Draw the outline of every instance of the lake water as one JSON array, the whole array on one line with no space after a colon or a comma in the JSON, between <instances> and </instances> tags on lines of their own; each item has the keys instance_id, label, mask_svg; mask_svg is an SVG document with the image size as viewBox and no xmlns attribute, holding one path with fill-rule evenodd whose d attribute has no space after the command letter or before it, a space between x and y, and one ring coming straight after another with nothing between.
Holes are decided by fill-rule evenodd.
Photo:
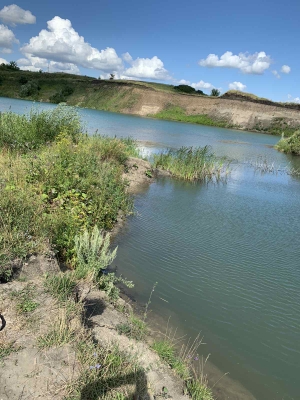
<instances>
[{"instance_id":1,"label":"lake water","mask_svg":"<svg viewBox=\"0 0 300 400\"><path fill-rule=\"evenodd\" d=\"M200 349L201 354L210 355L207 371L213 383L224 372L230 373L214 386L220 399L238 399L281 400L300 399L299 365L300 347L300 226L299 222L300 200L300 179L289 174L290 169L300 168L300 158L283 155L272 148L279 138L267 135L180 123L155 120L85 109L79 109L88 131L119 136L131 136L143 142L143 151L150 153L168 147L211 145L216 154L232 159L232 172L224 184L194 184L161 178L142 191L135 199L136 215L130 218L118 239L119 250L115 264L119 272L135 282L134 297L141 303L146 303L154 283L158 282L151 301L151 309L159 322L170 320L170 325L178 327L178 332L194 337L201 331L205 342ZM33 106L31 102L0 98L0 111L11 110L19 113L28 111ZM263 165L269 165L271 172L263 172ZM54 105L37 103L41 107L50 108Z\"/></svg>"}]
</instances>

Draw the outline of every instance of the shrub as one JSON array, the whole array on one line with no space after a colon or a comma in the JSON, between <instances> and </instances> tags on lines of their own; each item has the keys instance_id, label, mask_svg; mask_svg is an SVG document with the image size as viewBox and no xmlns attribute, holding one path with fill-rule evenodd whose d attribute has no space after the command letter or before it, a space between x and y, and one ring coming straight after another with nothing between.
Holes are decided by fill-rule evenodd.
<instances>
[{"instance_id":1,"label":"shrub","mask_svg":"<svg viewBox=\"0 0 300 400\"><path fill-rule=\"evenodd\" d=\"M30 81L25 84L21 86L20 92L20 96L23 97L33 96L33 95L37 94L40 89L40 87L37 81Z\"/></svg>"},{"instance_id":2,"label":"shrub","mask_svg":"<svg viewBox=\"0 0 300 400\"><path fill-rule=\"evenodd\" d=\"M98 277L102 271L108 267L115 258L117 251L117 246L112 252L109 250L110 240L110 234L105 234L96 227L95 225L91 233L91 235L87 229L80 235L75 235L75 245L76 263L79 274L85 276L89 272L91 272L94 278Z\"/></svg>"},{"instance_id":3,"label":"shrub","mask_svg":"<svg viewBox=\"0 0 300 400\"><path fill-rule=\"evenodd\" d=\"M292 153L290 154L300 155L300 130L296 131L294 134L286 139L284 138L281 139L276 146L277 149L286 153Z\"/></svg>"},{"instance_id":4,"label":"shrub","mask_svg":"<svg viewBox=\"0 0 300 400\"><path fill-rule=\"evenodd\" d=\"M19 83L23 85L25 85L28 81L27 77L23 75L19 78Z\"/></svg>"},{"instance_id":5,"label":"shrub","mask_svg":"<svg viewBox=\"0 0 300 400\"><path fill-rule=\"evenodd\" d=\"M179 86L174 86L174 89L180 92L187 93L194 93L197 91L194 88L188 85L177 85Z\"/></svg>"},{"instance_id":6,"label":"shrub","mask_svg":"<svg viewBox=\"0 0 300 400\"><path fill-rule=\"evenodd\" d=\"M29 115L19 115L9 112L0 114L0 147L6 147L17 150L26 151L37 148L43 144L53 141L61 132L65 132L75 140L81 129L80 118L74 109L62 106L48 111L40 111L37 109L32 109Z\"/></svg>"},{"instance_id":7,"label":"shrub","mask_svg":"<svg viewBox=\"0 0 300 400\"><path fill-rule=\"evenodd\" d=\"M211 92L211 96L215 96L216 97L220 96L220 91L217 89L212 89Z\"/></svg>"}]
</instances>

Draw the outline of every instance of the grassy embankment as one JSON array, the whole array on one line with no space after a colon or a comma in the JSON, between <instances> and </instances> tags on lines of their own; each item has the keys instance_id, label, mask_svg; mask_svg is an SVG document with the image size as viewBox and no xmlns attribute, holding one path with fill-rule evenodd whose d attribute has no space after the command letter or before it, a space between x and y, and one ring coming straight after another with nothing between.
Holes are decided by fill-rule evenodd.
<instances>
[{"instance_id":1,"label":"grassy embankment","mask_svg":"<svg viewBox=\"0 0 300 400\"><path fill-rule=\"evenodd\" d=\"M129 113L140 100L140 92L134 89L150 90L178 96L200 97L200 93L180 93L174 86L158 83L138 81L112 80L97 80L91 77L59 73L35 72L16 70L10 70L1 66L0 71L0 96L13 98L57 103L64 102L70 105L115 112L124 112ZM150 116L154 118L228 128L240 128L226 121L203 114L195 115L188 115L184 109L173 104L168 106L162 111ZM255 131L281 135L283 131L286 137L292 135L299 125L291 127L287 118L277 117L267 124L259 121L251 128ZM252 94L235 91L228 91L219 99L237 99L241 101L261 102L280 107L295 108L295 104L270 102L268 99L260 98ZM202 96L209 102L210 96Z\"/></svg>"},{"instance_id":2,"label":"grassy embankment","mask_svg":"<svg viewBox=\"0 0 300 400\"><path fill-rule=\"evenodd\" d=\"M178 106L169 106L165 108L165 109L158 113L149 115L150 117L159 119L175 121L189 123L199 124L209 126L213 126L225 128L233 128L233 126L226 121L213 119L208 116L204 114L194 115L187 115L184 109Z\"/></svg>"},{"instance_id":3,"label":"grassy embankment","mask_svg":"<svg viewBox=\"0 0 300 400\"><path fill-rule=\"evenodd\" d=\"M120 210L126 213L132 212L132 201L126 191L126 183L121 179L127 157L137 155L135 144L129 139L120 140L100 136L88 137L82 134L79 117L73 110L65 107L59 107L52 111L33 112L28 116L22 116L11 113L2 113L0 119L0 266L0 281L4 282L12 278L12 266L15 259L24 259L29 255L53 250L69 268L69 273L45 277L45 289L60 302L59 319L48 333L38 338L37 344L41 349L70 343L76 351L81 373L69 387L70 399L123 399L128 398L128 392L115 390L112 395L109 388L132 383L144 390L141 385L145 371L115 345L105 346L95 343L85 327L74 328L72 322L76 316L81 322L84 304L74 301L73 289L85 280L89 280L105 291L113 303L118 299L119 290L114 283L121 281L129 286L133 284L114 275L102 273L115 257L116 251L109 250L109 235L102 234L113 227ZM195 400L210 400L213 395L201 378L195 378L189 372L189 365L186 359L176 355L171 342L166 341L172 354L172 359L166 357L156 345L155 350L179 375L185 382L187 393ZM16 294L19 313L30 314L39 305L34 299L34 290L29 289ZM145 322L132 315L125 331L137 340L145 337ZM7 357L11 351L19 351L10 344L0 345L0 357ZM177 367L179 361L183 365L180 373Z\"/></svg>"}]
</instances>

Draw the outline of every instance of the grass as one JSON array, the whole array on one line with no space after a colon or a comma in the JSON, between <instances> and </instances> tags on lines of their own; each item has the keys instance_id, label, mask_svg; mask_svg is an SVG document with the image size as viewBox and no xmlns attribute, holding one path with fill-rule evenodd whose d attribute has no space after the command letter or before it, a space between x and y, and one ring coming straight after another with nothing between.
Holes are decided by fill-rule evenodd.
<instances>
[{"instance_id":1,"label":"grass","mask_svg":"<svg viewBox=\"0 0 300 400\"><path fill-rule=\"evenodd\" d=\"M175 177L191 181L197 180L204 181L215 179L220 179L224 174L228 172L229 163L224 160L226 159L217 159L208 146L203 147L183 147L178 150L167 150L166 152L154 155L154 159L153 164L155 168L167 170Z\"/></svg>"},{"instance_id":2,"label":"grass","mask_svg":"<svg viewBox=\"0 0 300 400\"><path fill-rule=\"evenodd\" d=\"M102 346L86 339L77 342L77 353L81 368L80 376L69 388L70 398L84 400L94 400L103 399L107 400L126 399L131 399L134 395L138 398L143 398L147 393L147 381L143 369L138 365L133 357L120 350L117 344L111 344L106 346Z\"/></svg>"},{"instance_id":3,"label":"grass","mask_svg":"<svg viewBox=\"0 0 300 400\"><path fill-rule=\"evenodd\" d=\"M147 328L147 324L142 320L138 317L133 314L129 314L131 315L128 318L128 322L121 324L117 325L117 330L119 334L122 334L130 338L137 340L144 340L147 334L148 329Z\"/></svg>"},{"instance_id":4,"label":"grass","mask_svg":"<svg viewBox=\"0 0 300 400\"><path fill-rule=\"evenodd\" d=\"M190 123L205 125L210 126L215 126L219 127L228 128L233 127L227 121L212 119L208 115L204 114L194 115L186 115L185 111L181 107L169 105L166 109L158 113L149 115L151 117L159 119L176 121Z\"/></svg>"},{"instance_id":5,"label":"grass","mask_svg":"<svg viewBox=\"0 0 300 400\"><path fill-rule=\"evenodd\" d=\"M0 341L0 363L2 362L4 358L8 357L11 353L16 352L22 348L20 347L15 347L15 346L14 342L8 342Z\"/></svg>"},{"instance_id":6,"label":"grass","mask_svg":"<svg viewBox=\"0 0 300 400\"><path fill-rule=\"evenodd\" d=\"M59 135L52 135L53 143L48 143L48 137L44 136L44 145L38 138L36 146L32 141L30 146L16 146L12 134L3 139L0 146L0 264L4 266L16 258L24 258L30 254L45 251L50 245L63 260L72 266L74 253L74 237L82 230L96 225L101 229L109 230L114 226L120 210L126 214L132 212L133 203L126 191L126 183L121 179L127 157L137 154L134 140L128 139L119 139L96 135L91 138L77 132L77 117L71 118L69 126L65 124L65 117L68 112L65 107L59 107L47 114L47 123L45 128L53 123ZM9 112L9 120L19 122L21 117ZM76 131L71 130L76 120ZM61 120L62 126L56 123ZM33 112L37 121L37 114Z\"/></svg>"},{"instance_id":7,"label":"grass","mask_svg":"<svg viewBox=\"0 0 300 400\"><path fill-rule=\"evenodd\" d=\"M283 152L292 154L296 155L300 155L300 130L295 131L290 137L286 138L282 137L282 139L277 143L278 144L274 147Z\"/></svg>"},{"instance_id":8,"label":"grass","mask_svg":"<svg viewBox=\"0 0 300 400\"><path fill-rule=\"evenodd\" d=\"M0 114L0 147L15 150L19 150L23 152L35 149L48 142L53 142L57 136L63 132L63 133L67 134L75 141L81 131L80 119L76 111L68 107L60 106L55 109L48 111L41 111L33 108L29 114L30 115L20 115L9 112Z\"/></svg>"},{"instance_id":9,"label":"grass","mask_svg":"<svg viewBox=\"0 0 300 400\"><path fill-rule=\"evenodd\" d=\"M45 279L44 285L47 292L60 301L66 301L74 294L74 290L76 286L76 282L73 277L70 273L62 273L58 275L47 275Z\"/></svg>"},{"instance_id":10,"label":"grass","mask_svg":"<svg viewBox=\"0 0 300 400\"><path fill-rule=\"evenodd\" d=\"M11 294L12 298L16 298L16 309L19 314L27 314L34 311L39 305L39 303L35 301L34 300L34 296L35 286L32 284L28 284L25 288L18 292L14 290Z\"/></svg>"},{"instance_id":11,"label":"grass","mask_svg":"<svg viewBox=\"0 0 300 400\"><path fill-rule=\"evenodd\" d=\"M185 393L189 395L194 400L214 400L212 392L208 385L207 379L203 372L205 363L200 364L200 367L196 373L195 362L199 362L199 358L197 351L201 343L201 339L198 335L192 343L183 344L178 352L178 345L182 338L176 339L174 333L172 336L171 332L167 332L165 336L162 340L157 340L152 344L152 348L159 356L162 360L168 364L180 378L184 380L185 386Z\"/></svg>"}]
</instances>

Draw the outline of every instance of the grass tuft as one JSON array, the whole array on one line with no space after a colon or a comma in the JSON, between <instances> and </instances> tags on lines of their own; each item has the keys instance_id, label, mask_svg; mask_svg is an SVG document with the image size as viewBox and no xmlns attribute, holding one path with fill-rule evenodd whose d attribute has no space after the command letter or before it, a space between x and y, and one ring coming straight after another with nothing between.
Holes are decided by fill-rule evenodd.
<instances>
[{"instance_id":1,"label":"grass tuft","mask_svg":"<svg viewBox=\"0 0 300 400\"><path fill-rule=\"evenodd\" d=\"M182 147L177 150L172 150L170 149L165 152L159 154L155 154L153 163L155 168L167 170L175 177L191 181L197 180L202 181L217 180L221 179L223 175L228 173L229 162L224 159L217 159L215 155L211 151L209 146L203 147Z\"/></svg>"},{"instance_id":2,"label":"grass tuft","mask_svg":"<svg viewBox=\"0 0 300 400\"><path fill-rule=\"evenodd\" d=\"M62 273L58 275L47 275L45 280L44 285L46 289L52 296L56 298L60 301L67 301L72 295L76 286L76 282L73 278L71 274L64 273L66 274Z\"/></svg>"}]
</instances>

